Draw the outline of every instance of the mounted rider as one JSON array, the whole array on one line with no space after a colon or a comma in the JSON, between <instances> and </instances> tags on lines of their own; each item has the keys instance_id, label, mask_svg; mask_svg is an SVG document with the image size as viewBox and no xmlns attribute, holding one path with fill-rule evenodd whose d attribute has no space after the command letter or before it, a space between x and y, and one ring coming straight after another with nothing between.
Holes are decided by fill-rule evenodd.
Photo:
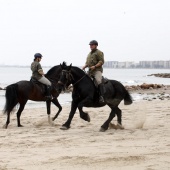
<instances>
[{"instance_id":1,"label":"mounted rider","mask_svg":"<svg viewBox=\"0 0 170 170\"><path fill-rule=\"evenodd\" d=\"M91 40L89 44L90 46L91 52L89 53L87 57L86 62L82 69L85 70L86 67L90 68L89 69L89 75L94 77L98 85L99 91L100 93L99 102L102 103L104 102L104 97L103 99L104 93L104 86L102 82L102 77L103 69L102 65L104 64L104 56L103 52L98 49L97 50L98 42L96 40L92 40L92 42Z\"/></svg>"},{"instance_id":2,"label":"mounted rider","mask_svg":"<svg viewBox=\"0 0 170 170\"><path fill-rule=\"evenodd\" d=\"M34 55L34 59L32 63L31 64L32 76L31 78L35 79L41 83L45 85L46 85L46 99L48 100L52 99L51 92L50 94L51 88L51 83L44 75L44 73L41 65L40 62L43 56L39 53L37 53Z\"/></svg>"}]
</instances>

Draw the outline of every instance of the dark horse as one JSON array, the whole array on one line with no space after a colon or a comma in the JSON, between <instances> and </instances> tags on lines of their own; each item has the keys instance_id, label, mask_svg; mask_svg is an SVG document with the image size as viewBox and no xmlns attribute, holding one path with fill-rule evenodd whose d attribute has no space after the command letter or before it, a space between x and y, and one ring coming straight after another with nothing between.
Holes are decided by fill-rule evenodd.
<instances>
[{"instance_id":1,"label":"dark horse","mask_svg":"<svg viewBox=\"0 0 170 170\"><path fill-rule=\"evenodd\" d=\"M20 122L20 117L23 110L28 100L37 101L42 101L46 101L47 111L49 124L50 123L52 123L50 118L50 114L51 110L50 111L51 106L51 102L59 108L57 109L59 109L57 113L54 117L53 120L55 120L58 116L62 109L62 108L57 99L58 95L59 97L59 93L56 89L56 86L58 82L59 78L59 74L61 73L61 66L60 65L56 66L55 66L50 69L45 76L50 80L52 84L51 93L53 97L53 99L51 100L46 100L45 95L45 85L44 85L40 83L33 82L32 80L28 81L22 80L24 81L20 81L14 84L12 84L6 87L6 91L5 95L6 99L6 103L4 109L4 113L8 114L7 115L7 119L6 124L2 127L7 128L9 123L10 123L10 114L11 112L17 104L19 104L19 108L17 112L17 121L18 127L22 127L21 123Z\"/></svg>"},{"instance_id":2,"label":"dark horse","mask_svg":"<svg viewBox=\"0 0 170 170\"><path fill-rule=\"evenodd\" d=\"M108 105L111 109L111 111L109 117L100 128L100 131L104 131L108 129L109 125L113 118L117 115L117 118L118 124L121 128L122 120L121 121L122 113L118 106L123 99L125 103L123 104L128 105L132 103L132 99L130 94L129 93L121 83L115 80L108 80L105 84L105 92L104 97L105 103L99 103L99 94L97 88L94 83L93 81L84 71L77 67L71 66L73 65L67 66L63 64L60 64L62 68L62 70L58 84L58 90L61 91L63 87L67 84L72 84L73 86L72 99L71 110L69 114L68 120L62 125L61 129L66 129L70 128L70 125L77 108L78 108L80 113L80 117L86 121L90 122L90 118L88 114L88 113L83 112L83 107L102 107L106 105Z\"/></svg>"}]
</instances>

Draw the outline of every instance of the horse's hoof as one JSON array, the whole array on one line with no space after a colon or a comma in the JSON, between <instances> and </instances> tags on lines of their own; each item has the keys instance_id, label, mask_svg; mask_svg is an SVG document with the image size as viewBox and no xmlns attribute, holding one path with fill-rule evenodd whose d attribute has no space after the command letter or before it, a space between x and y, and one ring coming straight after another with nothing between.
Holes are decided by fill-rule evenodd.
<instances>
[{"instance_id":1,"label":"horse's hoof","mask_svg":"<svg viewBox=\"0 0 170 170\"><path fill-rule=\"evenodd\" d=\"M87 115L87 121L90 122L90 117L91 116Z\"/></svg>"},{"instance_id":2,"label":"horse's hoof","mask_svg":"<svg viewBox=\"0 0 170 170\"><path fill-rule=\"evenodd\" d=\"M18 125L18 127L25 127L22 125Z\"/></svg>"},{"instance_id":3,"label":"horse's hoof","mask_svg":"<svg viewBox=\"0 0 170 170\"><path fill-rule=\"evenodd\" d=\"M64 130L68 130L69 128L65 126L63 126L59 129Z\"/></svg>"},{"instance_id":4,"label":"horse's hoof","mask_svg":"<svg viewBox=\"0 0 170 170\"><path fill-rule=\"evenodd\" d=\"M101 132L105 132L107 130L101 127L99 131Z\"/></svg>"},{"instance_id":5,"label":"horse's hoof","mask_svg":"<svg viewBox=\"0 0 170 170\"><path fill-rule=\"evenodd\" d=\"M5 125L7 124L3 125L2 129L3 127L3 129L7 129L7 125Z\"/></svg>"},{"instance_id":6,"label":"horse's hoof","mask_svg":"<svg viewBox=\"0 0 170 170\"><path fill-rule=\"evenodd\" d=\"M117 129L124 129L124 128L121 124L117 123Z\"/></svg>"}]
</instances>

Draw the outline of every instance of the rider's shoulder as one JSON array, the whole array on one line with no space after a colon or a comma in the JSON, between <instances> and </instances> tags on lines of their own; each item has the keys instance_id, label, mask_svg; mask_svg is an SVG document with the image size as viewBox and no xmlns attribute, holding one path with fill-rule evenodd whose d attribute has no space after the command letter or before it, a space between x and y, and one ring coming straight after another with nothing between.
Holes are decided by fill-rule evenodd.
<instances>
[{"instance_id":1,"label":"rider's shoulder","mask_svg":"<svg viewBox=\"0 0 170 170\"><path fill-rule=\"evenodd\" d=\"M98 49L96 50L97 54L101 55L105 54L100 50Z\"/></svg>"},{"instance_id":2,"label":"rider's shoulder","mask_svg":"<svg viewBox=\"0 0 170 170\"><path fill-rule=\"evenodd\" d=\"M31 66L37 67L36 66L40 65L40 63L36 61L33 61L31 64Z\"/></svg>"}]
</instances>

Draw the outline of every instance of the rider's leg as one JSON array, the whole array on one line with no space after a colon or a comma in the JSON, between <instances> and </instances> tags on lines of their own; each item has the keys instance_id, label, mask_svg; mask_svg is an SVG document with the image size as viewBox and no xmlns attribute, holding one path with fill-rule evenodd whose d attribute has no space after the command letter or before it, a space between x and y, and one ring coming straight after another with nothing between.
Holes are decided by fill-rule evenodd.
<instances>
[{"instance_id":1,"label":"rider's leg","mask_svg":"<svg viewBox=\"0 0 170 170\"><path fill-rule=\"evenodd\" d=\"M46 98L47 100L51 100L52 99L51 92L51 83L47 78L43 76L43 77L38 80L40 83L41 81L41 83L46 85Z\"/></svg>"},{"instance_id":2,"label":"rider's leg","mask_svg":"<svg viewBox=\"0 0 170 170\"><path fill-rule=\"evenodd\" d=\"M102 83L98 85L100 93L100 95L99 102L102 103L104 102L104 91L105 93L104 84Z\"/></svg>"},{"instance_id":3,"label":"rider's leg","mask_svg":"<svg viewBox=\"0 0 170 170\"><path fill-rule=\"evenodd\" d=\"M100 93L99 102L102 103L104 102L104 85L102 83L102 72L100 71L96 71L94 74L95 79L98 85L99 91Z\"/></svg>"}]
</instances>

